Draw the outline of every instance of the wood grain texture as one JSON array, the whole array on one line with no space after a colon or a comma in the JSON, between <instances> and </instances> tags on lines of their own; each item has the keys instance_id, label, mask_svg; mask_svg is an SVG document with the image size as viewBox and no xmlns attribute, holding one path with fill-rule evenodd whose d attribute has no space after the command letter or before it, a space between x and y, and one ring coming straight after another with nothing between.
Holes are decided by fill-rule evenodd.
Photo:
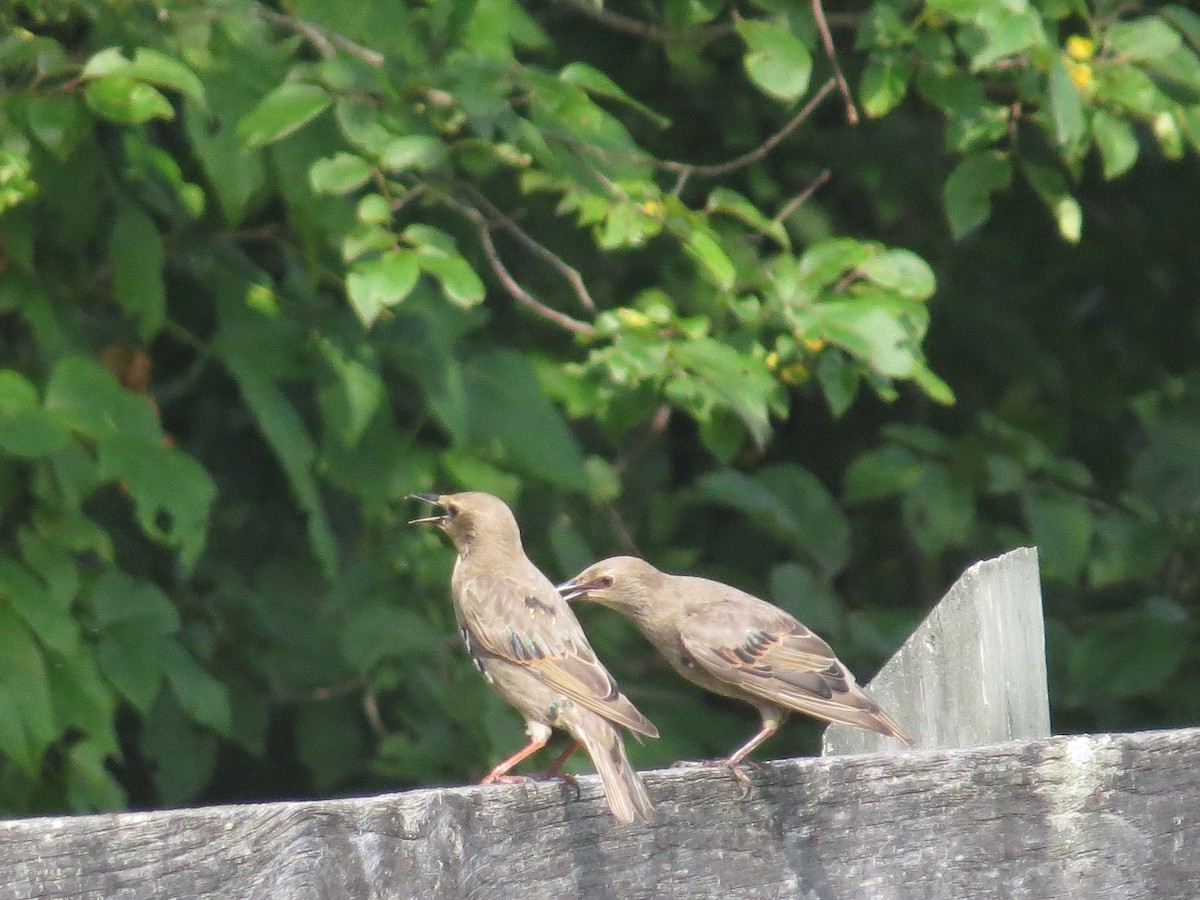
<instances>
[{"instance_id":1,"label":"wood grain texture","mask_svg":"<svg viewBox=\"0 0 1200 900\"><path fill-rule=\"evenodd\" d=\"M1050 735L1043 615L1036 548L1022 548L970 566L867 687L868 693L906 730L918 748L967 747L1017 739L1039 739ZM842 725L832 725L825 731L822 748L825 755L893 750L896 742L885 736Z\"/></svg>"},{"instance_id":2,"label":"wood grain texture","mask_svg":"<svg viewBox=\"0 0 1200 900\"><path fill-rule=\"evenodd\" d=\"M713 768L666 770L646 775L659 814L654 826L619 826L608 812L595 776L582 777L583 800L558 783L414 791L368 798L0 822L0 896L7 898L356 898L797 898L851 900L1011 898L1191 899L1200 895L1200 729L1178 731L1070 737L970 748L779 761L753 773L754 795L745 802L727 771Z\"/></svg>"}]
</instances>

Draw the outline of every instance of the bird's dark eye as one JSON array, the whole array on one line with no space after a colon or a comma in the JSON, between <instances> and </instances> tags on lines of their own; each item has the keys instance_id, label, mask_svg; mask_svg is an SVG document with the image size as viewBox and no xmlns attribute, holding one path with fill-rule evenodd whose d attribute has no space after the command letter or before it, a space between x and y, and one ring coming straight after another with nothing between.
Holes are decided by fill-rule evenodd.
<instances>
[{"instance_id":1,"label":"bird's dark eye","mask_svg":"<svg viewBox=\"0 0 1200 900\"><path fill-rule=\"evenodd\" d=\"M612 577L607 575L601 577L598 581L599 586L604 589L611 588L614 582Z\"/></svg>"},{"instance_id":2,"label":"bird's dark eye","mask_svg":"<svg viewBox=\"0 0 1200 900\"><path fill-rule=\"evenodd\" d=\"M457 506L453 504L449 504L445 507L448 517L453 518L458 514L459 510Z\"/></svg>"}]
</instances>

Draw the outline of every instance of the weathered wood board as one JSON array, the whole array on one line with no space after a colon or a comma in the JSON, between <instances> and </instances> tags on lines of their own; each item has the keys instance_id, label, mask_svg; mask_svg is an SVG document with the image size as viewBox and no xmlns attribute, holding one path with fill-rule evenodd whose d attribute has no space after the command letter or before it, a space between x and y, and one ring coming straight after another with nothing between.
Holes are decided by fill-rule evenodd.
<instances>
[{"instance_id":1,"label":"weathered wood board","mask_svg":"<svg viewBox=\"0 0 1200 900\"><path fill-rule=\"evenodd\" d=\"M1200 895L1200 730L1066 737L970 748L780 761L754 773L754 794L744 802L729 772L712 768L649 772L648 787L659 808L653 826L621 826L608 814L595 776L582 777L582 801L560 784L453 788L353 799L0 822L0 895L4 898L237 898L590 898L809 898L813 900L971 900L975 898L1077 898L1191 900Z\"/></svg>"},{"instance_id":2,"label":"weathered wood board","mask_svg":"<svg viewBox=\"0 0 1200 900\"><path fill-rule=\"evenodd\" d=\"M869 694L903 726L919 748L967 747L1015 739L1039 739L1050 735L1043 614L1036 549L1022 548L970 566L868 686ZM831 725L823 737L823 755L894 750L899 745L894 739L847 726Z\"/></svg>"}]
</instances>

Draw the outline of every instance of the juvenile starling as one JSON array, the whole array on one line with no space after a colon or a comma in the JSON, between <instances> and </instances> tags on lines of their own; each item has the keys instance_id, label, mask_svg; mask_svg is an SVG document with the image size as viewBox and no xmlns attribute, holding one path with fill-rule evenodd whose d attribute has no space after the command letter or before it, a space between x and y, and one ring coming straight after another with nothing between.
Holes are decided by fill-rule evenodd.
<instances>
[{"instance_id":1,"label":"juvenile starling","mask_svg":"<svg viewBox=\"0 0 1200 900\"><path fill-rule=\"evenodd\" d=\"M715 693L753 704L762 716L762 727L752 738L723 761L745 783L736 766L778 729L790 710L798 711L824 720L846 724L894 737L910 746L912 742L898 724L864 693L828 645L790 614L741 590L704 578L665 574L639 558L620 556L597 562L557 588L565 599L597 602L628 616L683 677Z\"/></svg>"},{"instance_id":2,"label":"juvenile starling","mask_svg":"<svg viewBox=\"0 0 1200 900\"><path fill-rule=\"evenodd\" d=\"M639 776L629 763L618 725L642 735L658 737L657 730L618 689L617 684L597 658L573 612L548 579L525 557L516 520L505 502L484 492L467 492L447 495L415 494L411 496L436 505L442 514L412 521L436 525L452 539L458 554L452 575L451 590L458 625L467 650L485 680L525 718L529 744L496 766L481 783L525 780L508 772L547 743L554 726L568 731L576 743L553 766L554 772L579 744L587 750L601 778L612 813L622 822L653 819L653 805Z\"/></svg>"}]
</instances>

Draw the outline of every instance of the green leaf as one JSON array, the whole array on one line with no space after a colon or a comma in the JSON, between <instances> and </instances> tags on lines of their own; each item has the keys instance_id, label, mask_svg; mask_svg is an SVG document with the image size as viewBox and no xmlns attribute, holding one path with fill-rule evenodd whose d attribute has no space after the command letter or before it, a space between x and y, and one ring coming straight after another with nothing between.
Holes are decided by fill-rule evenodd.
<instances>
[{"instance_id":1,"label":"green leaf","mask_svg":"<svg viewBox=\"0 0 1200 900\"><path fill-rule=\"evenodd\" d=\"M297 82L288 82L275 89L265 96L258 105L241 119L237 127L237 133L247 148L257 148L276 142L294 133L324 111L332 102L328 92L320 85Z\"/></svg>"},{"instance_id":2,"label":"green leaf","mask_svg":"<svg viewBox=\"0 0 1200 900\"><path fill-rule=\"evenodd\" d=\"M889 54L871 56L863 73L859 87L859 95L860 103L869 118L881 118L898 105L905 97L914 69L913 64L909 57Z\"/></svg>"},{"instance_id":3,"label":"green leaf","mask_svg":"<svg viewBox=\"0 0 1200 900\"><path fill-rule=\"evenodd\" d=\"M50 455L65 447L71 438L68 428L56 415L42 406L34 386L20 374L12 370L2 369L0 373L0 452L11 456L37 458Z\"/></svg>"},{"instance_id":4,"label":"green leaf","mask_svg":"<svg viewBox=\"0 0 1200 900\"><path fill-rule=\"evenodd\" d=\"M582 62L572 62L562 68L558 76L563 82L583 88L592 93L618 101L634 109L649 119L661 128L669 127L670 120L629 95L607 75L594 67Z\"/></svg>"},{"instance_id":5,"label":"green leaf","mask_svg":"<svg viewBox=\"0 0 1200 900\"><path fill-rule=\"evenodd\" d=\"M935 557L950 548L963 546L969 539L975 520L974 496L969 486L957 478L941 463L930 463L925 466L920 478L914 486L903 494L902 515L905 525L921 552L929 557Z\"/></svg>"},{"instance_id":6,"label":"green leaf","mask_svg":"<svg viewBox=\"0 0 1200 900\"><path fill-rule=\"evenodd\" d=\"M139 321L138 335L144 341L152 340L166 319L166 294L163 279L165 256L162 239L154 222L147 214L131 203L122 203L118 208L112 227L108 256L113 268L113 291L120 306Z\"/></svg>"},{"instance_id":7,"label":"green leaf","mask_svg":"<svg viewBox=\"0 0 1200 900\"><path fill-rule=\"evenodd\" d=\"M847 469L844 478L843 501L847 504L855 504L882 499L904 493L912 488L921 480L926 464L911 449L893 444L886 444L878 449L861 454Z\"/></svg>"},{"instance_id":8,"label":"green leaf","mask_svg":"<svg viewBox=\"0 0 1200 900\"><path fill-rule=\"evenodd\" d=\"M1054 216L1062 237L1070 243L1078 243L1081 235L1082 215L1078 202L1071 195L1064 179L1060 173L1051 168L1026 161L1022 166L1022 170L1027 180Z\"/></svg>"},{"instance_id":9,"label":"green leaf","mask_svg":"<svg viewBox=\"0 0 1200 900\"><path fill-rule=\"evenodd\" d=\"M1103 161L1104 178L1112 180L1128 171L1136 161L1139 153L1139 145L1132 126L1129 122L1101 110L1096 110L1093 115L1092 130Z\"/></svg>"},{"instance_id":10,"label":"green leaf","mask_svg":"<svg viewBox=\"0 0 1200 900\"><path fill-rule=\"evenodd\" d=\"M118 48L113 47L96 53L84 66L80 77L87 79L95 79L103 76L120 75L163 87L175 89L199 104L205 104L204 89L198 77L189 68L178 61L154 49L142 47L135 50L132 61L125 58Z\"/></svg>"},{"instance_id":11,"label":"green leaf","mask_svg":"<svg viewBox=\"0 0 1200 900\"><path fill-rule=\"evenodd\" d=\"M1086 498L1060 491L1031 490L1023 494L1022 503L1031 538L1038 547L1041 570L1045 578L1071 583L1077 582L1087 558L1092 538L1093 516Z\"/></svg>"},{"instance_id":12,"label":"green leaf","mask_svg":"<svg viewBox=\"0 0 1200 900\"><path fill-rule=\"evenodd\" d=\"M102 478L117 480L124 484L134 501L138 522L147 535L179 550L181 566L190 571L205 548L209 511L216 494L216 487L207 472L196 459L177 449L146 444L117 437L106 439L98 445L99 474Z\"/></svg>"},{"instance_id":13,"label":"green leaf","mask_svg":"<svg viewBox=\"0 0 1200 900\"><path fill-rule=\"evenodd\" d=\"M1035 47L1047 45L1047 40L1040 13L1034 5L995 3L983 6L972 22L980 30L983 40L983 47L977 50L970 48L972 70L978 71L991 65L1002 58L1019 54Z\"/></svg>"},{"instance_id":14,"label":"green leaf","mask_svg":"<svg viewBox=\"0 0 1200 900\"><path fill-rule=\"evenodd\" d=\"M312 550L326 577L332 579L338 571L338 545L328 520L313 470L316 448L298 413L279 388L269 381L253 356L243 355L246 348L225 346L223 357L241 390L243 399L283 469L297 503L307 518L307 530Z\"/></svg>"},{"instance_id":15,"label":"green leaf","mask_svg":"<svg viewBox=\"0 0 1200 900\"><path fill-rule=\"evenodd\" d=\"M1184 609L1168 598L1157 597L1148 599L1141 607L1114 617L1110 621L1091 628L1071 648L1068 670L1076 688L1094 700L1124 699L1155 694L1164 688L1186 658L1196 635L1196 627Z\"/></svg>"},{"instance_id":16,"label":"green leaf","mask_svg":"<svg viewBox=\"0 0 1200 900\"><path fill-rule=\"evenodd\" d=\"M120 386L115 377L109 370L90 359L74 356L64 356L56 363L47 388L45 406L57 412L59 420L95 441L101 441L118 435L123 439L161 445L163 435L152 408L145 398Z\"/></svg>"},{"instance_id":17,"label":"green leaf","mask_svg":"<svg viewBox=\"0 0 1200 900\"><path fill-rule=\"evenodd\" d=\"M703 230L693 229L686 239L684 247L689 256L699 261L712 282L723 290L731 290L735 282L736 270L732 262L711 234Z\"/></svg>"},{"instance_id":18,"label":"green leaf","mask_svg":"<svg viewBox=\"0 0 1200 900\"><path fill-rule=\"evenodd\" d=\"M181 707L194 722L206 726L225 736L229 736L231 729L231 710L228 692L225 686L198 664L188 652L178 641L172 640L167 642L164 660L164 669L167 680Z\"/></svg>"},{"instance_id":19,"label":"green leaf","mask_svg":"<svg viewBox=\"0 0 1200 900\"><path fill-rule=\"evenodd\" d=\"M347 293L355 312L364 326L370 327L384 309L400 303L411 293L420 276L420 264L416 253L406 250L390 250L379 257L357 263L347 277Z\"/></svg>"},{"instance_id":20,"label":"green leaf","mask_svg":"<svg viewBox=\"0 0 1200 900\"><path fill-rule=\"evenodd\" d=\"M869 280L883 287L894 290L904 297L916 300L925 300L932 296L936 288L936 281L932 270L922 258L907 250L896 249L885 251L864 261L858 267L858 271Z\"/></svg>"},{"instance_id":21,"label":"green leaf","mask_svg":"<svg viewBox=\"0 0 1200 900\"><path fill-rule=\"evenodd\" d=\"M446 161L446 150L442 142L435 137L424 135L406 135L390 141L380 155L380 165L388 171L427 170L444 165Z\"/></svg>"},{"instance_id":22,"label":"green leaf","mask_svg":"<svg viewBox=\"0 0 1200 900\"><path fill-rule=\"evenodd\" d=\"M486 291L482 281L468 262L459 254L444 255L442 252L423 247L418 252L418 261L421 269L434 276L440 283L445 296L460 307L469 308L479 304L484 299Z\"/></svg>"},{"instance_id":23,"label":"green leaf","mask_svg":"<svg viewBox=\"0 0 1200 900\"><path fill-rule=\"evenodd\" d=\"M709 195L705 205L705 211L711 213L717 212L731 215L758 231L769 236L786 249L790 247L790 239L782 223L770 219L766 216L744 196L726 187L717 187Z\"/></svg>"},{"instance_id":24,"label":"green leaf","mask_svg":"<svg viewBox=\"0 0 1200 900\"><path fill-rule=\"evenodd\" d=\"M388 658L413 660L422 656L426 647L440 640L440 636L433 631L424 619L410 611L389 605L376 605L357 611L343 628L340 644L342 655L348 665L359 671L369 671Z\"/></svg>"},{"instance_id":25,"label":"green leaf","mask_svg":"<svg viewBox=\"0 0 1200 900\"><path fill-rule=\"evenodd\" d=\"M152 709L142 722L141 753L148 759L159 804L166 806L179 806L194 800L211 779L217 762L217 738L213 733L193 725L172 692L165 691L160 693Z\"/></svg>"},{"instance_id":26,"label":"green leaf","mask_svg":"<svg viewBox=\"0 0 1200 900\"><path fill-rule=\"evenodd\" d=\"M12 608L0 603L0 752L17 765L30 777L36 777L40 769L43 753L57 735L44 658L33 637Z\"/></svg>"},{"instance_id":27,"label":"green leaf","mask_svg":"<svg viewBox=\"0 0 1200 900\"><path fill-rule=\"evenodd\" d=\"M107 754L118 755L120 750L115 721L118 704L116 696L105 682L89 648L79 647L71 654L50 653L46 670L58 733L70 730L82 732L93 746Z\"/></svg>"},{"instance_id":28,"label":"green leaf","mask_svg":"<svg viewBox=\"0 0 1200 900\"><path fill-rule=\"evenodd\" d=\"M740 19L734 25L748 48L743 60L748 75L763 91L781 100L794 101L807 91L812 68L812 60L808 48L783 25L761 20Z\"/></svg>"},{"instance_id":29,"label":"green leaf","mask_svg":"<svg viewBox=\"0 0 1200 900\"><path fill-rule=\"evenodd\" d=\"M1179 34L1158 16L1148 16L1141 18L1115 22L1107 33L1107 42L1116 53L1134 60L1149 62L1161 61L1168 57L1182 46L1182 40Z\"/></svg>"},{"instance_id":30,"label":"green leaf","mask_svg":"<svg viewBox=\"0 0 1200 900\"><path fill-rule=\"evenodd\" d=\"M919 348L912 332L905 324L895 308L868 295L864 295L852 300L826 301L814 306L808 311L817 324L819 331L828 340L860 358L881 374L893 378L910 378L919 357Z\"/></svg>"},{"instance_id":31,"label":"green leaf","mask_svg":"<svg viewBox=\"0 0 1200 900\"><path fill-rule=\"evenodd\" d=\"M67 764L65 773L67 794L72 809L77 813L100 812L114 812L126 809L128 805L128 797L108 767L109 749L92 741L80 741L70 747L66 755Z\"/></svg>"},{"instance_id":32,"label":"green leaf","mask_svg":"<svg viewBox=\"0 0 1200 900\"><path fill-rule=\"evenodd\" d=\"M770 417L771 404L778 391L778 385L762 361L742 355L731 347L711 338L671 343L670 348L670 362L690 376L689 385L700 392L701 409L713 404L728 409L738 418L760 448L765 446L771 434Z\"/></svg>"},{"instance_id":33,"label":"green leaf","mask_svg":"<svg viewBox=\"0 0 1200 900\"><path fill-rule=\"evenodd\" d=\"M806 470L791 464L778 464L763 469L752 478L740 472L727 469L703 475L693 486L692 495L696 498L718 503L740 510L752 519L812 558L826 575L832 576L843 568L849 553L849 525L835 502L817 478Z\"/></svg>"},{"instance_id":34,"label":"green leaf","mask_svg":"<svg viewBox=\"0 0 1200 900\"><path fill-rule=\"evenodd\" d=\"M340 195L353 191L362 186L371 176L372 168L369 162L356 154L340 152L330 157L322 158L313 163L309 171L310 185L315 193Z\"/></svg>"},{"instance_id":35,"label":"green leaf","mask_svg":"<svg viewBox=\"0 0 1200 900\"><path fill-rule=\"evenodd\" d=\"M564 489L585 492L588 487L581 448L556 409L544 395L532 366L524 356L512 350L496 349L477 354L464 365L463 373L467 399L468 421L472 442L508 465Z\"/></svg>"},{"instance_id":36,"label":"green leaf","mask_svg":"<svg viewBox=\"0 0 1200 900\"><path fill-rule=\"evenodd\" d=\"M155 88L128 75L108 75L89 81L84 88L84 97L90 107L100 116L123 124L141 124L155 118L171 120L174 116L174 109L168 99Z\"/></svg>"},{"instance_id":37,"label":"green leaf","mask_svg":"<svg viewBox=\"0 0 1200 900\"><path fill-rule=\"evenodd\" d=\"M0 558L0 602L10 605L45 646L58 652L69 655L75 652L79 645L79 629L71 613L69 596L66 604L48 590L28 569L8 559Z\"/></svg>"},{"instance_id":38,"label":"green leaf","mask_svg":"<svg viewBox=\"0 0 1200 900\"><path fill-rule=\"evenodd\" d=\"M817 367L818 381L831 411L835 417L841 417L849 408L857 392L861 377L859 367L849 362L844 353L834 347L829 347L821 353Z\"/></svg>"},{"instance_id":39,"label":"green leaf","mask_svg":"<svg viewBox=\"0 0 1200 900\"><path fill-rule=\"evenodd\" d=\"M91 130L92 121L78 95L38 94L29 98L26 110L26 117L32 134L61 161L68 158L78 145L79 141Z\"/></svg>"},{"instance_id":40,"label":"green leaf","mask_svg":"<svg viewBox=\"0 0 1200 900\"><path fill-rule=\"evenodd\" d=\"M322 355L337 376L337 387L332 389L337 399L328 404L327 421L334 425L341 441L348 446L356 444L372 420L383 406L387 395L387 389L380 374L377 363L367 347L359 345L357 357L349 354L354 351L339 346L322 337L318 342Z\"/></svg>"},{"instance_id":41,"label":"green leaf","mask_svg":"<svg viewBox=\"0 0 1200 900\"><path fill-rule=\"evenodd\" d=\"M1056 58L1051 64L1049 80L1049 107L1057 143L1072 155L1081 142L1085 134L1086 123L1082 101L1062 59Z\"/></svg>"},{"instance_id":42,"label":"green leaf","mask_svg":"<svg viewBox=\"0 0 1200 900\"><path fill-rule=\"evenodd\" d=\"M1012 165L1006 157L997 151L974 154L963 159L946 180L943 195L944 203L951 230L955 238L962 239L989 219L991 212L991 193L1009 186L1012 175Z\"/></svg>"}]
</instances>

